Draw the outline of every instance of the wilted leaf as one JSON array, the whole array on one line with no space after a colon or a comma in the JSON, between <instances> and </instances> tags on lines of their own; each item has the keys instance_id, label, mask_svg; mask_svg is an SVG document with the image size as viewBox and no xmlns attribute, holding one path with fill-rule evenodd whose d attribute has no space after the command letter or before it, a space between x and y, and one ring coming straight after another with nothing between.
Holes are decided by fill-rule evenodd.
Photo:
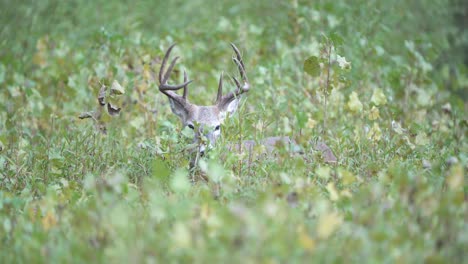
<instances>
[{"instance_id":1,"label":"wilted leaf","mask_svg":"<svg viewBox=\"0 0 468 264\"><path fill-rule=\"evenodd\" d=\"M318 57L314 56L312 56L310 57L304 61L304 71L308 74L313 77L316 77L320 75L320 66L319 62Z\"/></svg>"},{"instance_id":2,"label":"wilted leaf","mask_svg":"<svg viewBox=\"0 0 468 264\"><path fill-rule=\"evenodd\" d=\"M90 112L84 112L79 115L80 120L81 119L92 118L94 117L94 112L92 111L88 111Z\"/></svg>"},{"instance_id":3,"label":"wilted leaf","mask_svg":"<svg viewBox=\"0 0 468 264\"><path fill-rule=\"evenodd\" d=\"M123 87L117 82L119 81L114 80L111 87L111 94L114 95L121 95L125 93L125 91Z\"/></svg>"},{"instance_id":4,"label":"wilted leaf","mask_svg":"<svg viewBox=\"0 0 468 264\"><path fill-rule=\"evenodd\" d=\"M104 85L102 85L99 91L98 97L98 101L101 106L104 106L105 104L105 100L107 87Z\"/></svg>"},{"instance_id":5,"label":"wilted leaf","mask_svg":"<svg viewBox=\"0 0 468 264\"><path fill-rule=\"evenodd\" d=\"M121 108L114 106L110 103L107 103L107 109L108 113L112 116L115 116L119 114L121 110Z\"/></svg>"}]
</instances>

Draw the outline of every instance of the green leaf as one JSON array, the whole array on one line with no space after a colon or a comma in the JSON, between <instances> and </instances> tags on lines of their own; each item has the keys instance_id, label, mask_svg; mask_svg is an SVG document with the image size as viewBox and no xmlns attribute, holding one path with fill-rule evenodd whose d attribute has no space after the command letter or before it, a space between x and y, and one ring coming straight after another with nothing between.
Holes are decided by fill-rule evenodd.
<instances>
[{"instance_id":1,"label":"green leaf","mask_svg":"<svg viewBox=\"0 0 468 264\"><path fill-rule=\"evenodd\" d=\"M2 84L5 80L6 71L6 67L2 64L0 64L0 84Z\"/></svg>"},{"instance_id":2,"label":"green leaf","mask_svg":"<svg viewBox=\"0 0 468 264\"><path fill-rule=\"evenodd\" d=\"M308 119L308 117L306 113L302 111L298 111L300 112L296 112L296 117L298 125L300 128L304 128L306 123L307 123Z\"/></svg>"},{"instance_id":3,"label":"green leaf","mask_svg":"<svg viewBox=\"0 0 468 264\"><path fill-rule=\"evenodd\" d=\"M171 187L172 190L177 193L184 194L188 192L190 190L191 186L188 176L188 172L185 170L180 168L175 171L170 183Z\"/></svg>"},{"instance_id":4,"label":"green leaf","mask_svg":"<svg viewBox=\"0 0 468 264\"><path fill-rule=\"evenodd\" d=\"M165 181L169 178L170 172L170 171L166 163L166 162L159 158L157 158L152 162L153 172L155 177L160 180Z\"/></svg>"},{"instance_id":5,"label":"green leaf","mask_svg":"<svg viewBox=\"0 0 468 264\"><path fill-rule=\"evenodd\" d=\"M338 47L344 44L344 39L337 33L335 32L330 35L330 38L333 43L335 47Z\"/></svg>"},{"instance_id":6,"label":"green leaf","mask_svg":"<svg viewBox=\"0 0 468 264\"><path fill-rule=\"evenodd\" d=\"M314 56L312 56L310 57L304 61L304 71L308 74L313 77L315 77L319 76L320 72L320 66L319 62L318 57Z\"/></svg>"}]
</instances>

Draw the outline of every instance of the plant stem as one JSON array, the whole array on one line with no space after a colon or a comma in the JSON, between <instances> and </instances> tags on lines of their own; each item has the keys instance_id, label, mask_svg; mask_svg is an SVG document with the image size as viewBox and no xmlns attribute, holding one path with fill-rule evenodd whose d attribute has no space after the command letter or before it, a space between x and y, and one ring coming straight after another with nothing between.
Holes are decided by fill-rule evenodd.
<instances>
[{"instance_id":1,"label":"plant stem","mask_svg":"<svg viewBox=\"0 0 468 264\"><path fill-rule=\"evenodd\" d=\"M324 103L324 118L323 122L324 132L326 131L327 125L327 114L328 110L327 108L328 94L330 82L330 76L331 58L331 51L332 45L329 40L327 41L328 47L328 56L327 75L327 80L325 89L324 94L325 98Z\"/></svg>"}]
</instances>

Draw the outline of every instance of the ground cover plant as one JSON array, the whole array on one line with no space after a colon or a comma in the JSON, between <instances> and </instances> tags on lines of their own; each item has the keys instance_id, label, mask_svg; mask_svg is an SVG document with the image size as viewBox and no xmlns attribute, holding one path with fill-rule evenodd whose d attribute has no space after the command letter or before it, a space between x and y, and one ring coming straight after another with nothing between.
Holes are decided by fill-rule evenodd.
<instances>
[{"instance_id":1,"label":"ground cover plant","mask_svg":"<svg viewBox=\"0 0 468 264\"><path fill-rule=\"evenodd\" d=\"M468 245L466 174L468 142L467 137L467 3L458 0L415 1L229 1L20 1L0 0L0 263L38 263L167 262L330 263L353 262L384 263L463 263ZM226 78L224 91L235 90L235 84L227 80L238 72L231 60L231 41L241 51L251 85L236 113L225 121L217 147L200 161L196 171L189 172L191 133L171 112L167 99L158 91L156 77L164 52L173 43L179 43L173 53L182 57L171 76L173 82L182 83L184 68L194 82L189 87L190 101L200 105L212 104L216 94L219 72L224 71ZM292 156L280 145L275 156L254 155L263 151L260 145L250 153L226 151L227 144L245 139L256 140L279 135L292 137L306 153ZM318 142L326 142L338 160L334 163L313 147ZM190 182L194 175L210 179Z\"/></svg>"}]
</instances>

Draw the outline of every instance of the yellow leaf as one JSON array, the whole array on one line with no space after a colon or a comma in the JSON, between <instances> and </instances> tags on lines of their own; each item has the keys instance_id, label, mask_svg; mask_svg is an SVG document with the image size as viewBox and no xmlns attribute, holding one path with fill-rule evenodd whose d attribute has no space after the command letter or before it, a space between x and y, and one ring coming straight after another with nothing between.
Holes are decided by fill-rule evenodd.
<instances>
[{"instance_id":1,"label":"yellow leaf","mask_svg":"<svg viewBox=\"0 0 468 264\"><path fill-rule=\"evenodd\" d=\"M379 109L377 107L373 106L370 111L369 116L369 120L375 120L379 118L380 118L379 111Z\"/></svg>"},{"instance_id":2,"label":"yellow leaf","mask_svg":"<svg viewBox=\"0 0 468 264\"><path fill-rule=\"evenodd\" d=\"M327 184L326 188L330 195L330 200L335 201L337 201L339 199L339 195L335 187L334 183L331 182Z\"/></svg>"},{"instance_id":3,"label":"yellow leaf","mask_svg":"<svg viewBox=\"0 0 468 264\"><path fill-rule=\"evenodd\" d=\"M301 246L305 249L309 251L313 251L315 248L316 244L315 240L310 237L307 233L303 225L298 228L298 239Z\"/></svg>"},{"instance_id":4,"label":"yellow leaf","mask_svg":"<svg viewBox=\"0 0 468 264\"><path fill-rule=\"evenodd\" d=\"M149 64L145 64L143 67L143 76L144 80L151 80L152 78L151 74L151 70Z\"/></svg>"},{"instance_id":5,"label":"yellow leaf","mask_svg":"<svg viewBox=\"0 0 468 264\"><path fill-rule=\"evenodd\" d=\"M209 217L211 213L211 210L207 203L203 204L200 210L200 217L201 219L206 221Z\"/></svg>"},{"instance_id":6,"label":"yellow leaf","mask_svg":"<svg viewBox=\"0 0 468 264\"><path fill-rule=\"evenodd\" d=\"M307 128L312 129L317 125L317 121L311 118L308 118L308 120L306 124Z\"/></svg>"},{"instance_id":7,"label":"yellow leaf","mask_svg":"<svg viewBox=\"0 0 468 264\"><path fill-rule=\"evenodd\" d=\"M451 167L449 176L447 178L447 183L448 185L451 190L455 190L461 188L463 188L464 182L464 175L463 168L460 162Z\"/></svg>"},{"instance_id":8,"label":"yellow leaf","mask_svg":"<svg viewBox=\"0 0 468 264\"><path fill-rule=\"evenodd\" d=\"M330 176L331 169L329 167L325 166L320 166L322 167L317 168L316 172L317 176L323 179L328 179Z\"/></svg>"},{"instance_id":9,"label":"yellow leaf","mask_svg":"<svg viewBox=\"0 0 468 264\"><path fill-rule=\"evenodd\" d=\"M427 145L429 143L429 139L426 134L427 133L421 132L423 133L418 133L415 139L415 143L418 145Z\"/></svg>"},{"instance_id":10,"label":"yellow leaf","mask_svg":"<svg viewBox=\"0 0 468 264\"><path fill-rule=\"evenodd\" d=\"M357 94L356 92L352 92L349 97L349 100L347 105L349 109L353 112L357 113L362 111L363 106L359 99Z\"/></svg>"},{"instance_id":11,"label":"yellow leaf","mask_svg":"<svg viewBox=\"0 0 468 264\"><path fill-rule=\"evenodd\" d=\"M342 180L343 184L347 185L355 182L356 178L353 174L345 169L341 168L338 171L339 176Z\"/></svg>"},{"instance_id":12,"label":"yellow leaf","mask_svg":"<svg viewBox=\"0 0 468 264\"><path fill-rule=\"evenodd\" d=\"M34 223L37 219L39 213L38 212L38 206L35 204L33 203L28 205L26 211L30 221Z\"/></svg>"},{"instance_id":13,"label":"yellow leaf","mask_svg":"<svg viewBox=\"0 0 468 264\"><path fill-rule=\"evenodd\" d=\"M42 219L42 223L43 227L46 231L53 227L57 224L57 220L54 214L50 211L48 211L44 217Z\"/></svg>"},{"instance_id":14,"label":"yellow leaf","mask_svg":"<svg viewBox=\"0 0 468 264\"><path fill-rule=\"evenodd\" d=\"M340 193L340 196L345 197L352 198L353 195L352 194L349 190L345 189L346 190L342 190Z\"/></svg>"},{"instance_id":15,"label":"yellow leaf","mask_svg":"<svg viewBox=\"0 0 468 264\"><path fill-rule=\"evenodd\" d=\"M317 227L317 233L320 238L324 238L325 239L329 237L342 223L342 216L335 212L329 212L331 213L327 213L320 216Z\"/></svg>"},{"instance_id":16,"label":"yellow leaf","mask_svg":"<svg viewBox=\"0 0 468 264\"><path fill-rule=\"evenodd\" d=\"M373 94L371 98L371 102L378 106L381 105L385 105L387 103L387 99L385 95L382 90L378 88L379 89L374 89Z\"/></svg>"},{"instance_id":17,"label":"yellow leaf","mask_svg":"<svg viewBox=\"0 0 468 264\"><path fill-rule=\"evenodd\" d=\"M370 130L367 135L367 138L375 142L380 140L382 136L382 133L380 128L378 124L379 123L374 123L372 128Z\"/></svg>"},{"instance_id":18,"label":"yellow leaf","mask_svg":"<svg viewBox=\"0 0 468 264\"><path fill-rule=\"evenodd\" d=\"M36 48L37 50L32 59L33 63L42 67L46 66L47 61L47 50L48 42L48 38L47 36L39 39L36 44Z\"/></svg>"},{"instance_id":19,"label":"yellow leaf","mask_svg":"<svg viewBox=\"0 0 468 264\"><path fill-rule=\"evenodd\" d=\"M172 237L173 246L177 249L186 249L191 247L191 241L192 239L190 231L186 224L185 224L181 222L176 222L178 223L175 223L172 231L172 235L169 237Z\"/></svg>"},{"instance_id":20,"label":"yellow leaf","mask_svg":"<svg viewBox=\"0 0 468 264\"><path fill-rule=\"evenodd\" d=\"M46 65L46 57L45 53L39 52L38 50L33 56L32 60L33 64L37 65L41 67L47 66Z\"/></svg>"}]
</instances>

